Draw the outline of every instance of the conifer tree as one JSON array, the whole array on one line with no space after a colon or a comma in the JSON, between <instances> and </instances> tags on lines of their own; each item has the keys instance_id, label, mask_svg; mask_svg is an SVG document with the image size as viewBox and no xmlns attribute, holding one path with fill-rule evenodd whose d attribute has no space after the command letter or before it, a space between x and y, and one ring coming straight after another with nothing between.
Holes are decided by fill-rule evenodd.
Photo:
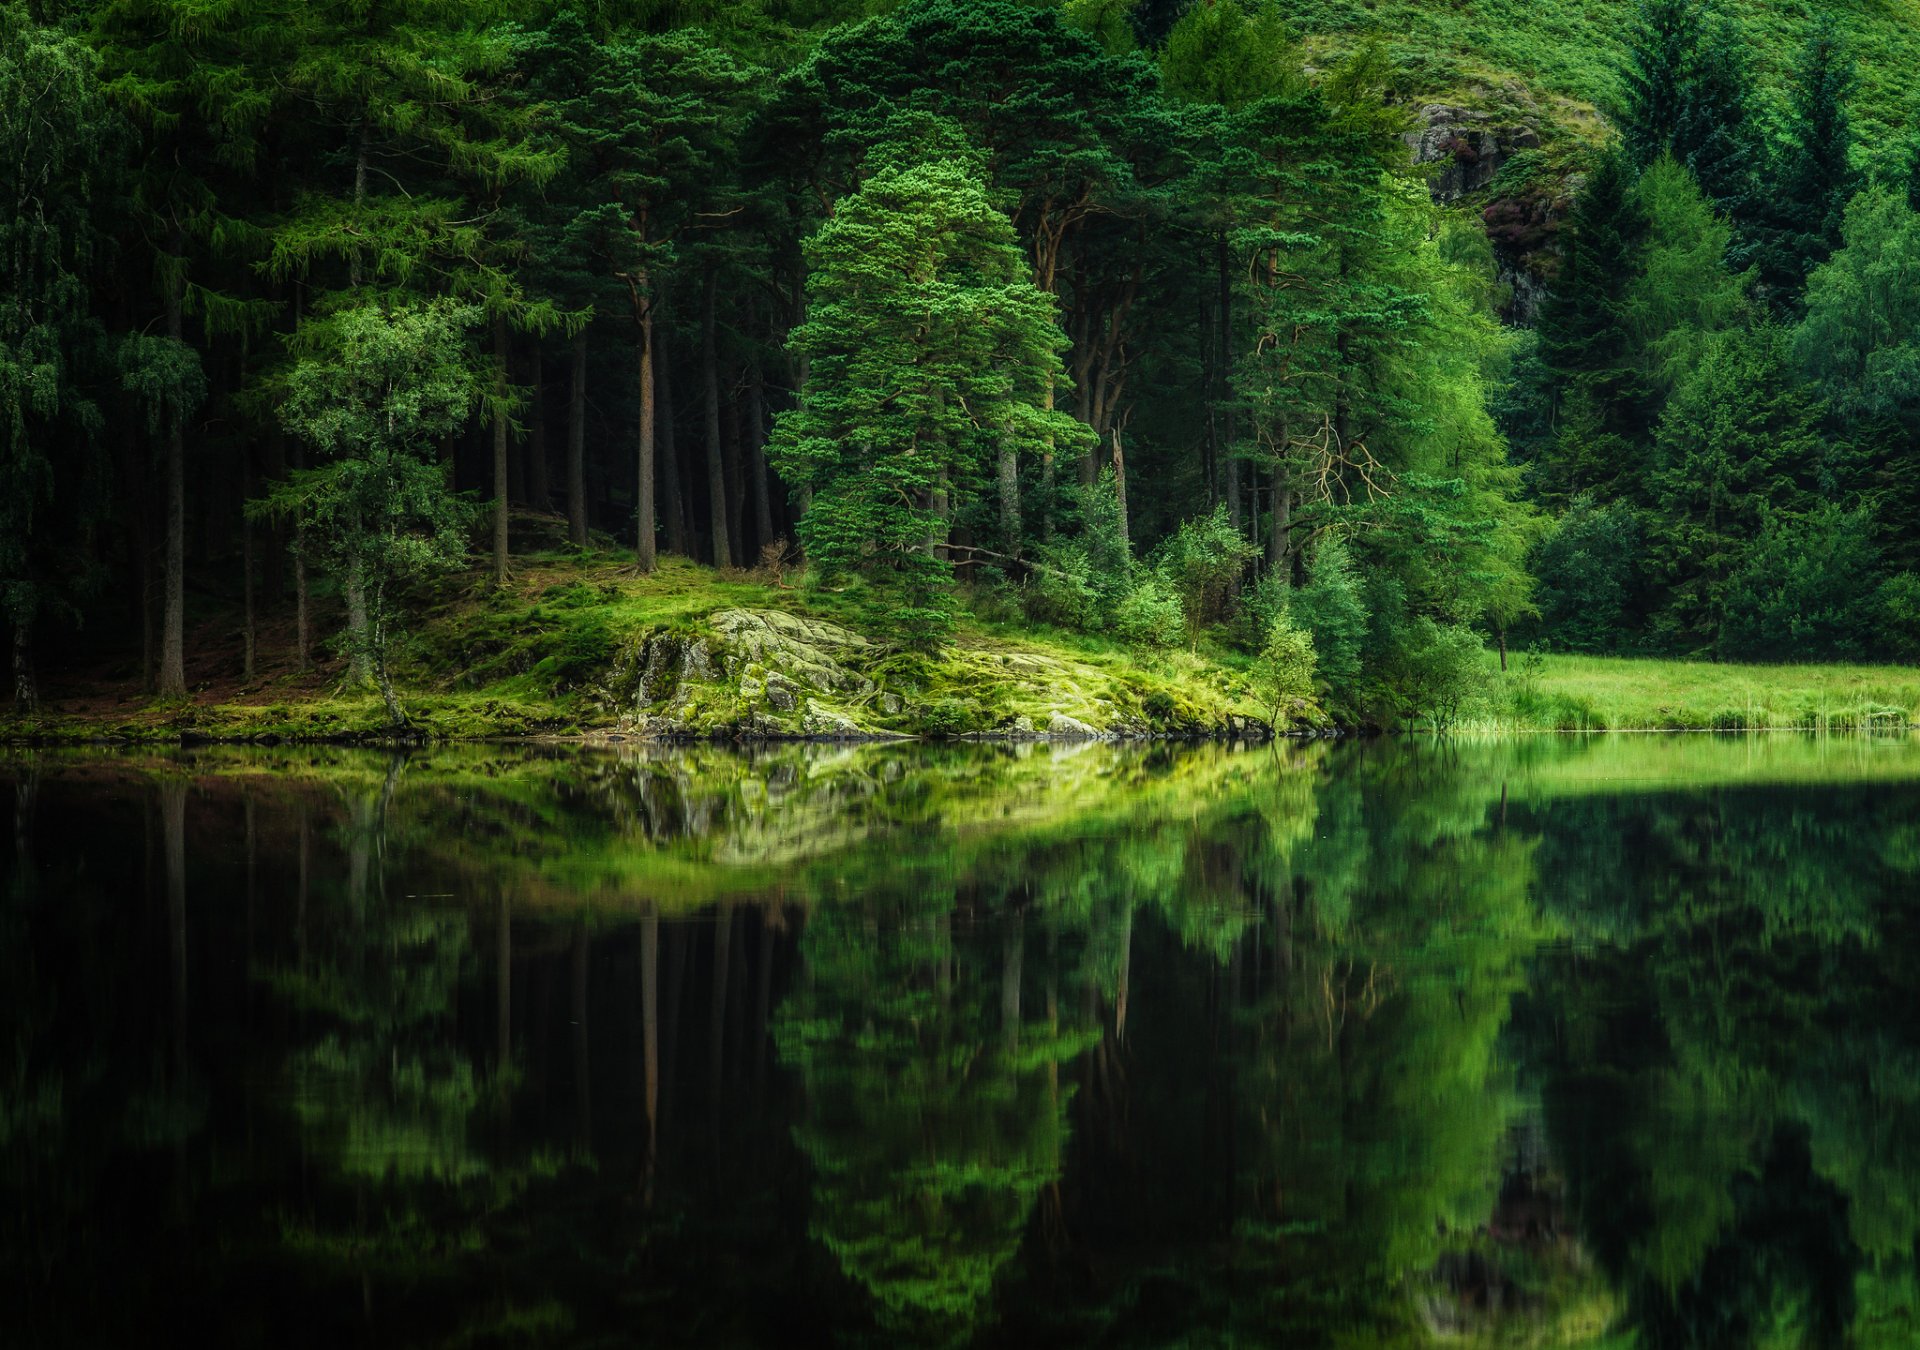
<instances>
[{"instance_id":1,"label":"conifer tree","mask_svg":"<svg viewBox=\"0 0 1920 1350\"><path fill-rule=\"evenodd\" d=\"M37 23L22 3L0 3L0 145L0 284L0 614L12 631L13 690L17 707L31 713L38 704L33 655L35 630L47 612L70 602L72 583L89 573L88 529L107 504L97 437L102 416L86 385L100 373L104 334L90 310L88 290L97 258L96 217L98 189L111 184L117 127L97 80L94 57L75 37Z\"/></svg>"},{"instance_id":2,"label":"conifer tree","mask_svg":"<svg viewBox=\"0 0 1920 1350\"><path fill-rule=\"evenodd\" d=\"M1644 431L1645 383L1636 362L1631 303L1635 281L1642 269L1648 226L1625 154L1611 149L1598 159L1575 201L1563 231L1564 257L1541 316L1539 354L1547 373L1557 432L1554 447L1536 467L1539 489L1551 496L1567 498L1587 489L1631 493L1637 482L1639 443Z\"/></svg>"},{"instance_id":3,"label":"conifer tree","mask_svg":"<svg viewBox=\"0 0 1920 1350\"><path fill-rule=\"evenodd\" d=\"M767 451L781 477L812 494L812 505L798 528L810 559L830 574L859 573L888 601L891 620L915 645L932 645L944 637L952 620L947 532L956 502L975 493L1004 444L1036 452L1051 439L1071 447L1084 432L1047 406L1047 382L1060 376L1061 335L1052 300L1033 286L1012 225L994 205L956 129L951 129L936 158L922 159L898 145L877 148L871 173L808 243L808 319L791 337L809 361L809 379L799 407L780 416Z\"/></svg>"},{"instance_id":4,"label":"conifer tree","mask_svg":"<svg viewBox=\"0 0 1920 1350\"><path fill-rule=\"evenodd\" d=\"M1840 245L1845 209L1859 181L1850 161L1853 137L1846 103L1854 85L1854 63L1830 15L1820 18L1802 50L1789 103L1785 140L1777 149L1766 241L1759 255L1762 283L1770 303L1781 313L1798 313L1807 276Z\"/></svg>"}]
</instances>

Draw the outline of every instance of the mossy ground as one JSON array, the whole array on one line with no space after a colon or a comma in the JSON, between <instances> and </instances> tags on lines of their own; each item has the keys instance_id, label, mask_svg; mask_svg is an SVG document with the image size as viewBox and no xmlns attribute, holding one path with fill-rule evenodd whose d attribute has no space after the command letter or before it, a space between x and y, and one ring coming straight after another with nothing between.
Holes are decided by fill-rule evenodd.
<instances>
[{"instance_id":1,"label":"mossy ground","mask_svg":"<svg viewBox=\"0 0 1920 1350\"><path fill-rule=\"evenodd\" d=\"M720 572L673 557L643 576L622 552L553 551L517 558L509 585L497 590L481 572L461 576L411 599L415 617L398 643L392 663L414 735L426 740L616 734L641 730L640 709L623 705L610 677L624 650L651 633L711 637L711 617L728 610L776 611L858 630L865 626L853 598L806 586L798 574ZM963 616L954 640L937 653L913 652L879 640L862 659L860 674L882 692L895 688L911 695L891 712L870 697L863 706L825 707L823 713L849 715L867 732L918 735L995 734L1030 725L1043 732L1055 713L1104 728L1118 722L1165 735L1214 733L1231 718L1262 719L1266 713L1253 702L1245 657L1219 649L1140 652L1097 639ZM261 628L257 679L240 679L239 616L228 608L200 616L189 638L191 699L168 705L142 695L132 670L104 669L50 684L39 716L0 718L0 738L17 741L350 740L387 738L391 730L376 696L343 685L344 662L323 654L315 669L301 674L291 656L291 622L278 612ZM695 689L690 735L735 732L742 705L736 686L721 680ZM321 605L317 628L330 632L336 617ZM808 728L792 718L775 733L806 734Z\"/></svg>"}]
</instances>

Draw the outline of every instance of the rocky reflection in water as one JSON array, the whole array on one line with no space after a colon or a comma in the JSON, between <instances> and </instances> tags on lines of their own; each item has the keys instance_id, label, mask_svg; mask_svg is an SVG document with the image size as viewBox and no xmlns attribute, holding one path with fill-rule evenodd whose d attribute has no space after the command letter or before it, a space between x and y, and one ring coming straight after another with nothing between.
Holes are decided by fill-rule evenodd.
<instances>
[{"instance_id":1,"label":"rocky reflection in water","mask_svg":"<svg viewBox=\"0 0 1920 1350\"><path fill-rule=\"evenodd\" d=\"M342 751L129 756L21 755L0 764L13 809L0 938L0 1335L10 1345L511 1346L1906 1346L1914 1344L1920 1200L1920 743L1644 737L1265 749L800 748L762 754L459 750L403 758Z\"/></svg>"}]
</instances>

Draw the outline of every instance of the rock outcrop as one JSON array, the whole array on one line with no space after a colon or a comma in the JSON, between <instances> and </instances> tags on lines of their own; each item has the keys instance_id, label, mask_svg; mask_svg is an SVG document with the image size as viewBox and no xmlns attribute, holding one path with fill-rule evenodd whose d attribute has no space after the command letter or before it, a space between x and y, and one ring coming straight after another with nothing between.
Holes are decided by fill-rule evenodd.
<instances>
[{"instance_id":1,"label":"rock outcrop","mask_svg":"<svg viewBox=\"0 0 1920 1350\"><path fill-rule=\"evenodd\" d=\"M935 655L903 651L831 622L780 610L733 608L633 635L618 646L599 697L625 733L656 739L876 739L919 735L1016 740L1110 740L1160 736L1244 738L1266 732L1249 713L1242 678L1221 669L1175 683L1122 660L1091 658L1008 643L958 644Z\"/></svg>"}]
</instances>

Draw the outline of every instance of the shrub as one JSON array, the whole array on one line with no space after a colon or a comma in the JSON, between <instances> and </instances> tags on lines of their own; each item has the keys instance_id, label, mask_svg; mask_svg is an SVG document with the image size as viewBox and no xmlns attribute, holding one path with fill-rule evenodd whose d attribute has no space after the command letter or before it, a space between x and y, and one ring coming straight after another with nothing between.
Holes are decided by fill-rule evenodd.
<instances>
[{"instance_id":1,"label":"shrub","mask_svg":"<svg viewBox=\"0 0 1920 1350\"><path fill-rule=\"evenodd\" d=\"M1320 679L1337 692L1352 692L1357 685L1362 672L1362 656L1369 630L1369 610L1362 592L1362 583L1344 543L1331 539L1318 549L1307 583L1293 592L1286 607L1291 621L1311 635Z\"/></svg>"},{"instance_id":2,"label":"shrub","mask_svg":"<svg viewBox=\"0 0 1920 1350\"><path fill-rule=\"evenodd\" d=\"M1485 701L1489 679L1485 650L1480 636L1463 624L1441 624L1423 616L1413 621L1398 682L1400 695L1408 716L1425 717L1434 731L1441 734L1454 727L1464 715Z\"/></svg>"},{"instance_id":3,"label":"shrub","mask_svg":"<svg viewBox=\"0 0 1920 1350\"><path fill-rule=\"evenodd\" d=\"M1165 582L1156 572L1143 571L1131 589L1121 596L1113 609L1111 625L1113 631L1121 640L1143 646L1158 647L1172 646L1181 641L1185 628L1181 603Z\"/></svg>"},{"instance_id":4,"label":"shrub","mask_svg":"<svg viewBox=\"0 0 1920 1350\"><path fill-rule=\"evenodd\" d=\"M1314 690L1315 653L1311 634L1293 624L1284 611L1272 623L1254 667L1253 680L1256 695L1270 710L1269 725L1278 725L1283 708L1310 699Z\"/></svg>"},{"instance_id":5,"label":"shrub","mask_svg":"<svg viewBox=\"0 0 1920 1350\"><path fill-rule=\"evenodd\" d=\"M1615 651L1633 599L1639 587L1642 538L1639 521L1632 508L1619 502L1600 507L1584 496L1576 500L1554 530L1534 550L1533 569L1539 583L1540 627L1558 650L1581 652Z\"/></svg>"},{"instance_id":6,"label":"shrub","mask_svg":"<svg viewBox=\"0 0 1920 1350\"><path fill-rule=\"evenodd\" d=\"M1156 566L1179 599L1191 637L1224 617L1233 586L1257 552L1255 546L1232 524L1223 505L1208 515L1185 522L1160 550Z\"/></svg>"},{"instance_id":7,"label":"shrub","mask_svg":"<svg viewBox=\"0 0 1920 1350\"><path fill-rule=\"evenodd\" d=\"M1036 560L1037 566L1022 587L1022 604L1027 617L1033 621L1082 630L1093 627L1098 621L1099 597L1092 582L1092 566L1085 549L1077 543L1052 545L1039 551Z\"/></svg>"},{"instance_id":8,"label":"shrub","mask_svg":"<svg viewBox=\"0 0 1920 1350\"><path fill-rule=\"evenodd\" d=\"M1242 592L1236 614L1235 631L1236 640L1250 650L1257 652L1262 648L1273 625L1289 613L1293 588L1284 577L1270 574Z\"/></svg>"}]
</instances>

